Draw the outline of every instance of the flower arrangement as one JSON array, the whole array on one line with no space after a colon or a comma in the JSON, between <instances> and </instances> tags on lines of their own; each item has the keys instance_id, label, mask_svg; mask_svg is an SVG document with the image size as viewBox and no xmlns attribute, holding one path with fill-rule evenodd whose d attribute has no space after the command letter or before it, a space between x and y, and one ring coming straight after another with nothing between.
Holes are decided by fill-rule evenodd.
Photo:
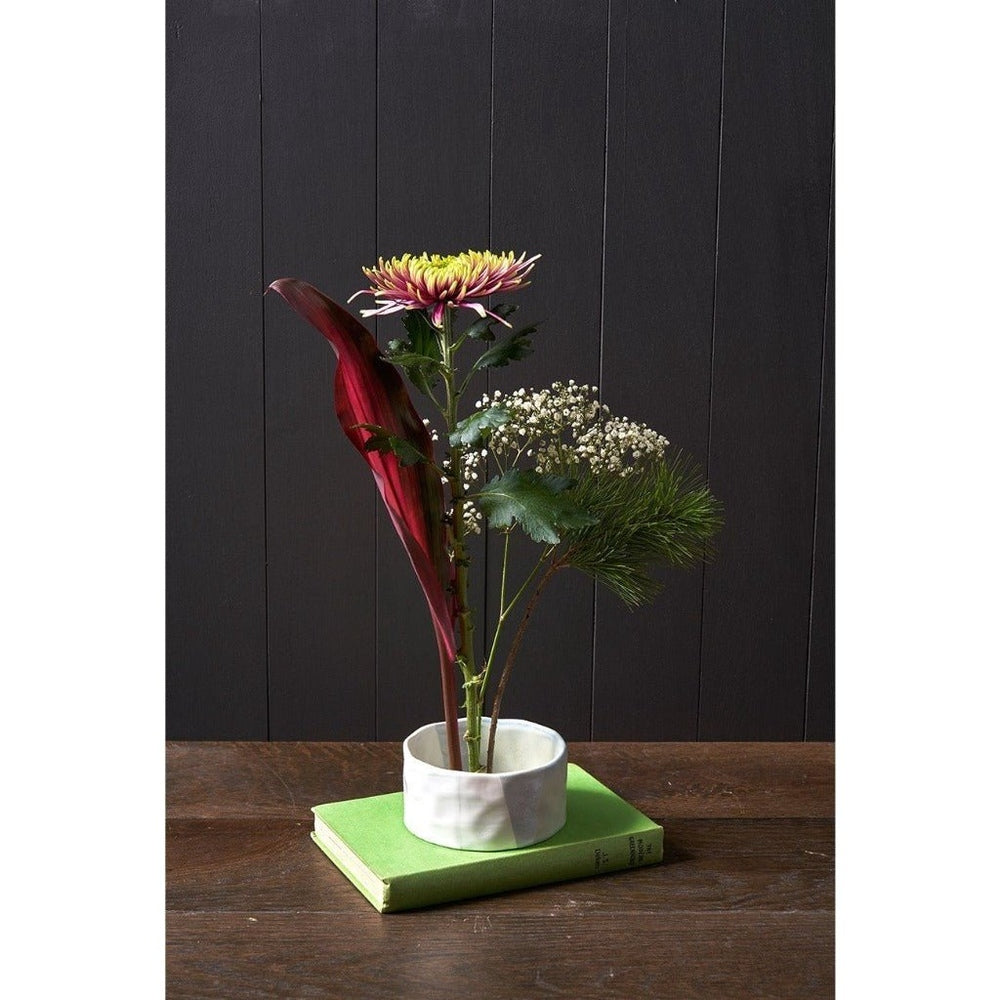
<instances>
[{"instance_id":1,"label":"flower arrangement","mask_svg":"<svg viewBox=\"0 0 1000 1000\"><path fill-rule=\"evenodd\" d=\"M483 396L465 405L475 373L517 362L530 355L537 326L512 327L516 305L490 304L493 298L525 287L539 257L473 250L453 255L405 255L362 269L370 284L350 297L372 294L375 307L361 311L362 316L401 314L404 336L390 340L383 352L361 322L307 283L283 278L269 286L325 336L339 357L333 390L337 417L352 444L365 458L424 593L436 636L450 768L463 768L458 720L458 687L464 692L468 770L491 771L500 704L530 616L548 582L561 569L576 569L596 579L631 608L653 600L659 587L650 571L655 565L692 566L707 555L711 538L721 525L721 508L692 464L653 428L611 413L593 386L568 382ZM487 529L503 537L496 627L486 655L479 660L474 648L474 616L469 597L469 536ZM538 548L537 561L524 580L510 580L512 538L518 533ZM400 374L431 402L441 418L440 429L419 417ZM488 687L496 679L488 746L483 754L481 726ZM517 612L521 616L497 678L499 642Z\"/></svg>"}]
</instances>

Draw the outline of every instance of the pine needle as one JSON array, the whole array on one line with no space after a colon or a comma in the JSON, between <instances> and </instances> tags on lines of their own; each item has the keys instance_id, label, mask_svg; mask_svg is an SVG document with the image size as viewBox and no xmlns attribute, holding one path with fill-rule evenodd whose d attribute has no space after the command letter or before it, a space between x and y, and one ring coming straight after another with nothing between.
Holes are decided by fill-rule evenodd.
<instances>
[{"instance_id":1,"label":"pine needle","mask_svg":"<svg viewBox=\"0 0 1000 1000\"><path fill-rule=\"evenodd\" d=\"M573 492L574 502L597 519L597 523L566 532L567 547L559 560L561 564L572 566L591 576L615 593L626 605L633 608L651 602L662 586L649 572L654 566L662 564L680 568L693 566L712 554L710 539L722 526L722 509L695 466L683 453L673 450L670 458L626 476L609 473L583 476Z\"/></svg>"}]
</instances>

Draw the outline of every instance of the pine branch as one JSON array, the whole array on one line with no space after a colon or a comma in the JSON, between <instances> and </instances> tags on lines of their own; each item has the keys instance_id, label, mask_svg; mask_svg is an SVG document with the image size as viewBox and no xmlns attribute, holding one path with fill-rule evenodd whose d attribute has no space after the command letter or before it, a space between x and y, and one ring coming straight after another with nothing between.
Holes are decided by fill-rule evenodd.
<instances>
[{"instance_id":1,"label":"pine branch","mask_svg":"<svg viewBox=\"0 0 1000 1000\"><path fill-rule=\"evenodd\" d=\"M595 524L565 532L568 547L561 561L590 575L614 592L627 606L634 607L651 602L662 586L650 574L651 567L660 564L687 568L712 555L709 541L722 525L722 507L713 496L692 462L676 450L669 459L623 477L612 473L582 477L574 492L574 501L597 519Z\"/></svg>"}]
</instances>

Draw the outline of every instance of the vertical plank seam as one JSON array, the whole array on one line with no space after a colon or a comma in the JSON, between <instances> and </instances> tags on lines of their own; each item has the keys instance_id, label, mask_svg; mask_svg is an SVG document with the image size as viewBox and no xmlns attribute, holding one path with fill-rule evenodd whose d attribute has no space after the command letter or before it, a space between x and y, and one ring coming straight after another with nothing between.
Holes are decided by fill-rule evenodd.
<instances>
[{"instance_id":1,"label":"vertical plank seam","mask_svg":"<svg viewBox=\"0 0 1000 1000\"><path fill-rule=\"evenodd\" d=\"M488 197L488 250L493 250L493 178L494 156L495 74L495 23L496 5L495 0L491 0L490 41L490 87ZM483 573L481 595L482 653L484 664L488 654L490 642L489 638L490 624L488 615L490 546L488 540L488 529L484 529L482 552L483 562ZM491 388L490 368L485 371L487 395ZM490 296L488 300L491 309L494 297Z\"/></svg>"},{"instance_id":2,"label":"vertical plank seam","mask_svg":"<svg viewBox=\"0 0 1000 1000\"><path fill-rule=\"evenodd\" d=\"M489 137L488 210L488 249L492 250L493 233L492 222L493 196L493 175L495 95L495 0L491 0L491 27L490 50L490 114ZM487 378L489 378L489 369L486 370Z\"/></svg>"},{"instance_id":3,"label":"vertical plank seam","mask_svg":"<svg viewBox=\"0 0 1000 1000\"><path fill-rule=\"evenodd\" d=\"M803 711L803 742L808 741L808 728L813 636L817 541L818 532L819 485L821 471L822 449L823 411L826 388L826 368L829 297L829 283L833 222L833 188L835 153L835 132L832 132L831 148L828 223L824 293L823 327L820 362L820 382L817 420L816 467L814 485L813 531L810 577L808 631L807 637L805 684Z\"/></svg>"},{"instance_id":4,"label":"vertical plank seam","mask_svg":"<svg viewBox=\"0 0 1000 1000\"><path fill-rule=\"evenodd\" d=\"M600 290L598 362L598 399L603 399L603 377L605 313L607 238L608 173L609 148L611 33L611 12L613 0L607 0L606 67L605 98L605 121L603 159L603 194L602 217L601 271ZM589 739L593 742L595 729L597 645L597 580L591 580L592 611L592 629L590 711Z\"/></svg>"},{"instance_id":5,"label":"vertical plank seam","mask_svg":"<svg viewBox=\"0 0 1000 1000\"><path fill-rule=\"evenodd\" d=\"M265 273L265 237L264 230L265 208L264 179L263 64L263 0L258 0L258 92L259 168L260 286L261 369L262 453L262 466L263 564L264 620L265 697L266 739L271 741L270 666L270 640L269 631L270 613L268 583L268 535L269 531L267 498L268 494L267 451L266 358Z\"/></svg>"},{"instance_id":6,"label":"vertical plank seam","mask_svg":"<svg viewBox=\"0 0 1000 1000\"><path fill-rule=\"evenodd\" d=\"M373 713L374 739L379 740L379 708L381 688L379 646L378 642L380 605L379 538L378 498L373 493L371 510L373 521L373 544L371 553L373 576L374 603L373 627L371 637L374 673L374 694ZM379 122L380 88L379 13L379 0L374 0L374 74L375 78L374 95L374 179L373 264L378 257L379 191ZM378 340L379 322L376 316L374 322L375 335Z\"/></svg>"},{"instance_id":7,"label":"vertical plank seam","mask_svg":"<svg viewBox=\"0 0 1000 1000\"><path fill-rule=\"evenodd\" d=\"M706 480L711 483L711 470L714 378L718 295L719 258L721 207L721 187L723 152L724 104L725 94L727 14L727 0L723 0L721 41L717 174L717 184L712 313L708 394L708 422L706 448ZM703 561L702 572L699 633L698 692L696 714L696 740L701 740L705 612L707 573L707 564Z\"/></svg>"},{"instance_id":8,"label":"vertical plank seam","mask_svg":"<svg viewBox=\"0 0 1000 1000\"><path fill-rule=\"evenodd\" d=\"M621 124L622 152L620 179L621 186L620 219L624 220L626 216L628 175L627 166L628 135L628 90L629 60L628 56L629 46L629 29L630 7L629 0L625 0L625 8L623 17L621 54L622 60L622 93L621 110L622 120ZM619 251L625 241L621 237L624 226L619 227Z\"/></svg>"}]
</instances>

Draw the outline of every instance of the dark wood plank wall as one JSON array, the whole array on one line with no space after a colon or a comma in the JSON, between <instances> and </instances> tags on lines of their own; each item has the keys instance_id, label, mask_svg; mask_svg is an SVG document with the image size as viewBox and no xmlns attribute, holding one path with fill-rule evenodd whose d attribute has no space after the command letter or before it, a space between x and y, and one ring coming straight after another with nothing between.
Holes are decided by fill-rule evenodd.
<instances>
[{"instance_id":1,"label":"dark wood plank wall","mask_svg":"<svg viewBox=\"0 0 1000 1000\"><path fill-rule=\"evenodd\" d=\"M706 467L708 459L709 398L716 247L723 4L663 4L655 0L617 0L612 18L614 103L610 118L602 396L612 409L654 425ZM625 730L638 739L658 739L657 733L669 731L674 739L697 738L702 572L662 574L665 590L656 604L628 612L610 593L597 593L594 736L601 739ZM629 666L622 663L621 650L628 650Z\"/></svg>"},{"instance_id":2,"label":"dark wood plank wall","mask_svg":"<svg viewBox=\"0 0 1000 1000\"><path fill-rule=\"evenodd\" d=\"M324 340L308 331L280 299L271 294L265 298L266 450L269 736L274 739L320 739L333 730L345 739L370 737L375 723L375 673L370 667L376 636L375 498L369 481L355 473L356 454L332 417L331 396L335 357ZM262 120L264 241L261 286L282 275L301 277L322 288L343 288L357 281L357 261L375 254L376 155L373 33L376 29L374 4L347 4L334 19L325 0L270 0L261 6Z\"/></svg>"},{"instance_id":3,"label":"dark wood plank wall","mask_svg":"<svg viewBox=\"0 0 1000 1000\"><path fill-rule=\"evenodd\" d=\"M835 621L834 564L835 529L834 494L834 436L835 370L833 332L834 320L834 222L832 211L834 192L831 182L831 209L821 392L821 400L810 631L809 660L806 693L806 739L834 740Z\"/></svg>"},{"instance_id":4,"label":"dark wood plank wall","mask_svg":"<svg viewBox=\"0 0 1000 1000\"><path fill-rule=\"evenodd\" d=\"M533 355L527 361L491 372L491 388L509 391L525 385L540 388L559 380L598 384L600 369L608 24L608 0L576 4L569 28L565 4L539 4L531 0L498 0L494 5L494 110L492 243L543 254L531 286L518 296L518 320L541 321ZM504 712L509 717L543 719L571 739L590 738L592 702L594 590L592 582L579 574L559 573L537 607L519 654L520 667L505 696ZM514 536L512 566L515 580L525 578L538 557L537 548ZM495 608L499 594L489 593L487 605ZM499 563L501 546L497 545L492 564Z\"/></svg>"},{"instance_id":5,"label":"dark wood plank wall","mask_svg":"<svg viewBox=\"0 0 1000 1000\"><path fill-rule=\"evenodd\" d=\"M491 4L467 0L378 0L378 255L485 246L489 242L490 164ZM414 718L437 719L441 714L435 647L426 604L398 539L380 503L378 551L378 739L398 739L415 729ZM378 322L382 344L402 329L396 316ZM431 405L414 391L415 402L427 418L438 416ZM475 593L482 594L481 557L473 563L479 571ZM358 270L352 291L364 283Z\"/></svg>"},{"instance_id":6,"label":"dark wood plank wall","mask_svg":"<svg viewBox=\"0 0 1000 1000\"><path fill-rule=\"evenodd\" d=\"M726 5L716 286L710 400L709 474L713 486L727 506L727 525L719 539L719 557L706 573L703 603L699 737L710 740L740 739L749 731L774 740L803 738L813 556L821 374L828 247L833 116L832 9L827 3L776 4L759 0Z\"/></svg>"},{"instance_id":7,"label":"dark wood plank wall","mask_svg":"<svg viewBox=\"0 0 1000 1000\"><path fill-rule=\"evenodd\" d=\"M396 739L439 714L434 647L423 600L367 474L339 431L331 410L332 352L264 288L275 276L305 277L342 301L364 283L359 268L379 255L485 246L543 253L534 284L519 297L523 317L544 320L532 359L492 374L489 389L546 384L559 377L597 384L612 409L654 425L706 467L728 515L717 558L703 571L664 575L665 592L656 606L629 613L584 578L563 574L540 605L504 707L560 729L569 739L831 739L833 735L833 6L831 0L788 5L766 0L549 0L346 0L334 5L317 0L171 0L167 5L167 733L169 738ZM491 555L480 545L475 593L491 603L483 566ZM394 335L396 322L383 320L379 339Z\"/></svg>"},{"instance_id":8,"label":"dark wood plank wall","mask_svg":"<svg viewBox=\"0 0 1000 1000\"><path fill-rule=\"evenodd\" d=\"M256 5L236 0L209 5L171 0L166 5L167 78L166 83L166 321L168 333L166 348L166 644L167 732L183 739L213 733L223 738L263 739L267 734L267 652L266 647L263 372L261 275L260 36Z\"/></svg>"}]
</instances>

